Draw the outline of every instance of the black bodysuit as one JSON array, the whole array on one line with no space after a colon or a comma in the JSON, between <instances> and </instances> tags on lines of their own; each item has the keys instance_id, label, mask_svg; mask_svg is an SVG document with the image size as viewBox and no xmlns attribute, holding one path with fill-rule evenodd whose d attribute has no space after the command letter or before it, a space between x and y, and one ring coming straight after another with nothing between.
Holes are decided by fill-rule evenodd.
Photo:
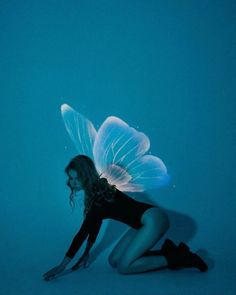
<instances>
[{"instance_id":1,"label":"black bodysuit","mask_svg":"<svg viewBox=\"0 0 236 295\"><path fill-rule=\"evenodd\" d=\"M113 201L107 201L103 197L98 206L95 203L87 214L80 229L74 238L67 252L66 251L66 256L72 259L75 255L84 241L88 236L88 242L94 243L96 239L102 224L103 219L113 219L119 221L128 225L133 228L138 229L142 226L141 222L141 218L144 212L148 209L155 206L149 204L137 201L128 196L120 191L116 189Z\"/></svg>"}]
</instances>

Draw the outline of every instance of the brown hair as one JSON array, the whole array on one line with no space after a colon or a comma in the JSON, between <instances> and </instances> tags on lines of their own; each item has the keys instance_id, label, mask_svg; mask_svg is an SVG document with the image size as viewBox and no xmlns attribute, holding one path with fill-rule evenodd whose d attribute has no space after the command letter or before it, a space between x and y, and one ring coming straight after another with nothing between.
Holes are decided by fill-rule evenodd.
<instances>
[{"instance_id":1,"label":"brown hair","mask_svg":"<svg viewBox=\"0 0 236 295\"><path fill-rule=\"evenodd\" d=\"M100 205L99 203L103 198L108 201L112 202L114 199L114 194L116 190L115 185L110 185L106 178L101 178L97 171L92 159L85 155L77 155L68 164L65 169L67 176L70 169L71 169L76 171L81 184L84 191L84 216L88 213L93 204ZM67 185L71 188L70 200L70 204L73 210L75 207L75 201L74 203L75 192L71 186L68 179Z\"/></svg>"}]
</instances>

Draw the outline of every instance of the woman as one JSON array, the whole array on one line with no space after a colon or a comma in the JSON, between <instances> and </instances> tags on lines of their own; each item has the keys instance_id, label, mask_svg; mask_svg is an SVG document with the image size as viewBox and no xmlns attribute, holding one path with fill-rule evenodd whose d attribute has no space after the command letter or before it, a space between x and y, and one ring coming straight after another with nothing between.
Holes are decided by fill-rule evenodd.
<instances>
[{"instance_id":1,"label":"woman","mask_svg":"<svg viewBox=\"0 0 236 295\"><path fill-rule=\"evenodd\" d=\"M95 241L100 229L103 219L109 218L117 220L126 224L131 227L127 231L121 238L109 256L109 263L112 267L117 268L118 272L122 274L127 274L140 273L155 270L162 268L177 269L188 267L193 267L197 268L201 271L206 271L208 267L205 263L198 255L191 252L186 244L181 243L177 247L171 240L166 239L160 250L149 250L156 244L169 228L169 221L167 215L158 207L145 203L136 201L109 184L105 178L100 178L93 162L90 158L84 155L78 155L71 160L65 171L69 178L67 184L71 188L70 201L74 206L74 198L75 192L83 189L85 193L84 202L85 206L84 213L84 220L79 231L75 236L61 263L43 275L45 280L49 280L64 270L69 262L71 261L87 237L87 245L83 254L76 265L71 269L74 270L82 265L86 266L90 251Z\"/></svg>"}]
</instances>

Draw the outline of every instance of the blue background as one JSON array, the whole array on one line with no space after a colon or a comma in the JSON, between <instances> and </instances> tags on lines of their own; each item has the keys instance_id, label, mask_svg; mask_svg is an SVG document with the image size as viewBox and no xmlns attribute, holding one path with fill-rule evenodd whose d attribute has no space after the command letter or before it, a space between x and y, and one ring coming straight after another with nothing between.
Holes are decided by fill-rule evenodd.
<instances>
[{"instance_id":1,"label":"blue background","mask_svg":"<svg viewBox=\"0 0 236 295\"><path fill-rule=\"evenodd\" d=\"M0 7L0 52L1 106L0 110L1 130L1 196L0 217L1 243L0 294L97 294L102 295L111 294L234 294L236 290L235 275L236 256L235 252L236 196L235 181L236 119L235 82L236 50L235 17L236 1L174 1L126 0L112 1L105 0L55 1L1 1ZM117 116L149 136L151 143L150 151L164 161L173 180L170 185L157 191L151 191L142 196L157 201L168 213L172 222L169 234L175 241L186 240L194 251L199 250L211 266L209 272L203 274L193 270L184 270L177 272L163 271L127 276L120 275L107 264L107 257L111 249L111 243L97 250L98 255L89 269L78 271L49 282L42 281L42 274L61 261L81 221L80 209L71 214L68 200L69 192L65 184L64 166L77 153L63 125L60 110L61 103L67 103L91 120L97 129L109 114ZM116 222L113 227L119 235L126 228Z\"/></svg>"}]
</instances>

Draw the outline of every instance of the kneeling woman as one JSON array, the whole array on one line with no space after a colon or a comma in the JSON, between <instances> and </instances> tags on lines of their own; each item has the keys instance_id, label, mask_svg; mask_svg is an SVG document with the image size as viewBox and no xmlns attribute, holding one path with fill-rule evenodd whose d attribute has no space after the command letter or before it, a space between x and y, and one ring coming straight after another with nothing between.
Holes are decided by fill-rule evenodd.
<instances>
[{"instance_id":1,"label":"kneeling woman","mask_svg":"<svg viewBox=\"0 0 236 295\"><path fill-rule=\"evenodd\" d=\"M100 178L93 162L90 158L84 155L79 155L73 158L65 170L69 178L68 184L72 191L70 197L71 202L73 202L74 192L83 189L85 193L85 203L84 220L79 231L75 236L62 262L58 265L43 275L45 280L49 280L64 270L66 266L73 258L85 240L87 239L87 245L83 254L76 265L72 267L73 271L82 265L86 266L90 250L94 243L98 234L103 220L108 218L120 221L126 224L130 227L127 231L121 238L111 253L108 259L111 266L117 269L119 273L124 274L142 273L163 268L178 269L186 267L193 267L203 271L207 271L207 266L203 260L196 254L191 252L189 248L186 244L180 243L177 247L170 239L166 239L160 250L149 250L156 244L169 228L169 221L165 212L158 207L145 203L136 201L109 184L105 178Z\"/></svg>"}]
</instances>

